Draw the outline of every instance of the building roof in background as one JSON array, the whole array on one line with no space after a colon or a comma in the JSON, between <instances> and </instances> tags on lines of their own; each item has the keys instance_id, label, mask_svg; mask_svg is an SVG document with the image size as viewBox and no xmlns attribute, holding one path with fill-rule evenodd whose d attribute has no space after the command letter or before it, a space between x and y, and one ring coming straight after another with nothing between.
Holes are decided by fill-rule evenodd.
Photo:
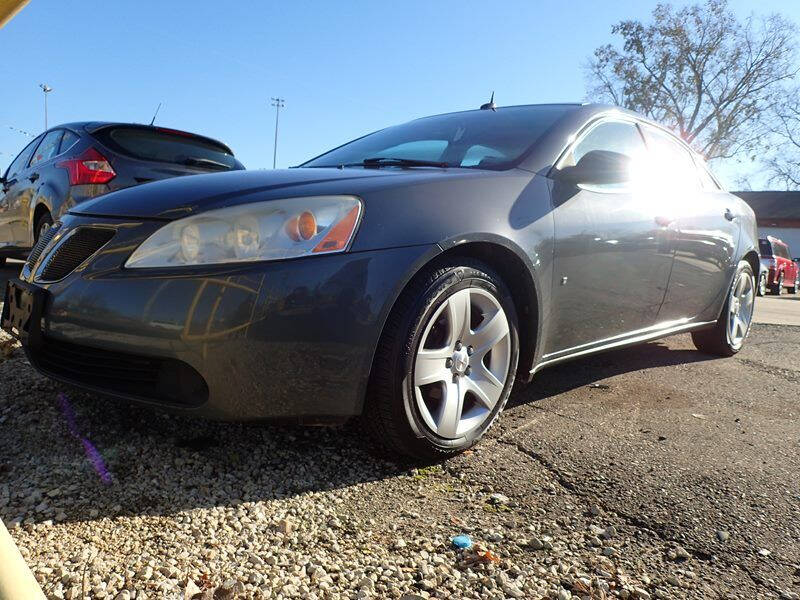
<instances>
[{"instance_id":1,"label":"building roof in background","mask_svg":"<svg viewBox=\"0 0 800 600\"><path fill-rule=\"evenodd\" d=\"M772 221L777 225L785 224L789 226L800 226L800 191L737 191L732 193L743 199L754 210L759 225L770 225ZM796 222L798 225L788 225L787 221Z\"/></svg>"}]
</instances>

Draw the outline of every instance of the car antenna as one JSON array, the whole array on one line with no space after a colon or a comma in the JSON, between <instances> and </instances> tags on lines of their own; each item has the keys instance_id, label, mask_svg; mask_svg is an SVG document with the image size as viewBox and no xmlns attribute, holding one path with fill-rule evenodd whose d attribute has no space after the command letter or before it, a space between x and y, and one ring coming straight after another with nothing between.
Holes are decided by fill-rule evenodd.
<instances>
[{"instance_id":1,"label":"car antenna","mask_svg":"<svg viewBox=\"0 0 800 600\"><path fill-rule=\"evenodd\" d=\"M153 126L155 120L160 109L162 105L162 104L160 101L155 112L152 119L151 118L150 126Z\"/></svg>"},{"instance_id":2,"label":"car antenna","mask_svg":"<svg viewBox=\"0 0 800 600\"><path fill-rule=\"evenodd\" d=\"M494 91L493 91L489 102L482 105L480 107L481 110L491 110L496 112L496 105L494 101Z\"/></svg>"}]
</instances>

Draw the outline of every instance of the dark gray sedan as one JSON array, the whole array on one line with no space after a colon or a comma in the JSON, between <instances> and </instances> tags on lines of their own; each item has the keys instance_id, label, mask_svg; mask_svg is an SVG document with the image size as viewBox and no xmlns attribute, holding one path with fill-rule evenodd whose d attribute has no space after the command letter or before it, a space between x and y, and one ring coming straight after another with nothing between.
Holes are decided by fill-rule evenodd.
<instances>
[{"instance_id":1,"label":"dark gray sedan","mask_svg":"<svg viewBox=\"0 0 800 600\"><path fill-rule=\"evenodd\" d=\"M213 418L244 420L290 418L305 423L334 423L359 415L377 442L398 453L427 458L459 452L477 442L501 412L515 379L529 381L540 368L587 354L688 331L701 351L729 357L742 347L751 325L759 260L754 214L743 201L725 192L700 158L670 132L634 114L613 107L559 104L468 111L425 118L372 133L289 170L223 173L168 180L109 194L76 207L60 220L7 290L2 326L21 338L31 363L45 375L90 391Z\"/></svg>"}]
</instances>

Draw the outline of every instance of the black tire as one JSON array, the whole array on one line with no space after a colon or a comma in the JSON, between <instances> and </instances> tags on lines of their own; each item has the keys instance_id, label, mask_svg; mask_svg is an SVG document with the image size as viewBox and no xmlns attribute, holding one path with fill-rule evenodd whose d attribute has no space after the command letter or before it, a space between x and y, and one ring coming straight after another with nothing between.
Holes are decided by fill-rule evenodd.
<instances>
[{"instance_id":1,"label":"black tire","mask_svg":"<svg viewBox=\"0 0 800 600\"><path fill-rule=\"evenodd\" d=\"M767 274L764 272L762 272L759 277L757 289L757 295L762 296L766 295L767 291Z\"/></svg>"},{"instance_id":2,"label":"black tire","mask_svg":"<svg viewBox=\"0 0 800 600\"><path fill-rule=\"evenodd\" d=\"M752 279L752 284L755 289L755 279L752 268L748 262L743 260L739 264L731 286L728 291L726 301L719 318L713 328L692 332L692 339L697 349L704 353L724 357L731 357L743 348L744 339L738 347L732 345L728 332L729 307L731 299L731 290L744 270ZM752 322L752 318L745 335L745 340L749 332Z\"/></svg>"},{"instance_id":3,"label":"black tire","mask_svg":"<svg viewBox=\"0 0 800 600\"><path fill-rule=\"evenodd\" d=\"M780 295L783 293L784 273L782 272L779 277L778 281L770 286L770 290L773 295Z\"/></svg>"},{"instance_id":4,"label":"black tire","mask_svg":"<svg viewBox=\"0 0 800 600\"><path fill-rule=\"evenodd\" d=\"M6 263L7 258L5 257L0 257L0 268L4 267Z\"/></svg>"},{"instance_id":5,"label":"black tire","mask_svg":"<svg viewBox=\"0 0 800 600\"><path fill-rule=\"evenodd\" d=\"M502 280L486 265L472 259L455 257L431 266L414 278L398 299L388 319L377 348L372 370L366 405L361 420L365 429L376 445L389 455L399 454L426 461L436 461L461 452L476 444L497 418L507 401L514 382L519 355L518 324L515 308L509 292ZM424 330L433 314L451 295L466 288L479 288L490 293L504 311L508 322L510 345L509 364L504 387L494 407L480 425L458 438L452 439L440 437L427 427L421 415L414 395L413 376L414 362Z\"/></svg>"},{"instance_id":6,"label":"black tire","mask_svg":"<svg viewBox=\"0 0 800 600\"><path fill-rule=\"evenodd\" d=\"M45 212L38 218L35 224L34 229L34 245L37 243L44 228L48 228L53 225L53 221L52 217L49 212Z\"/></svg>"},{"instance_id":7,"label":"black tire","mask_svg":"<svg viewBox=\"0 0 800 600\"><path fill-rule=\"evenodd\" d=\"M796 276L795 281L793 286L788 288L788 292L793 295L798 293L798 289L800 288L800 275Z\"/></svg>"}]
</instances>

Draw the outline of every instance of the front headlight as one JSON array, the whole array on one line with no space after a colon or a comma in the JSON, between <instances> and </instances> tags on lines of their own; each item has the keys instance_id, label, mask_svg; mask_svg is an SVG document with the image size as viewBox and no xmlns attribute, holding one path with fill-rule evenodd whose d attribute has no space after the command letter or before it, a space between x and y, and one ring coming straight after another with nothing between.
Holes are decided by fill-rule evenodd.
<instances>
[{"instance_id":1,"label":"front headlight","mask_svg":"<svg viewBox=\"0 0 800 600\"><path fill-rule=\"evenodd\" d=\"M359 221L362 201L352 196L316 196L267 201L208 211L197 215L173 221L155 232L138 247L124 265L128 268L149 268L215 264L286 259L307 255L341 252L348 248Z\"/></svg>"}]
</instances>

